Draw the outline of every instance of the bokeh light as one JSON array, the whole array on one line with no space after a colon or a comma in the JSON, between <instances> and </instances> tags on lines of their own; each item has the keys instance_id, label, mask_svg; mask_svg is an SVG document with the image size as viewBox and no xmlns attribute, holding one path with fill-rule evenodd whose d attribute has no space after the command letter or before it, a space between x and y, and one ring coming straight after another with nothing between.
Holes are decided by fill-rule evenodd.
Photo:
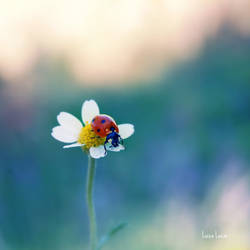
<instances>
[{"instance_id":1,"label":"bokeh light","mask_svg":"<svg viewBox=\"0 0 250 250\"><path fill-rule=\"evenodd\" d=\"M241 33L247 35L250 31L250 19L249 14L250 4L248 0L175 0L163 0L159 1L147 0L123 0L115 1L111 0L99 1L80 0L68 1L47 0L41 1L22 0L24 1L2 1L0 13L0 71L3 76L12 80L19 81L19 77L24 77L31 73L42 58L47 57L51 60L64 60L72 73L80 82L90 84L120 84L128 82L132 82L136 79L146 79L150 76L158 74L165 65L169 65L193 56L197 53L207 40L216 35L220 29L226 25L230 25Z\"/></svg>"}]
</instances>

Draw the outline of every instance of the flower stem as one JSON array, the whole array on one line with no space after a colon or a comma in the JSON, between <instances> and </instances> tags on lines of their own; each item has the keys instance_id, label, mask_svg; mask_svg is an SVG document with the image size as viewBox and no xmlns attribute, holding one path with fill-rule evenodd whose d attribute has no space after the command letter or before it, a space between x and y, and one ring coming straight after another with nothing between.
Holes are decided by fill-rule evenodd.
<instances>
[{"instance_id":1,"label":"flower stem","mask_svg":"<svg viewBox=\"0 0 250 250\"><path fill-rule=\"evenodd\" d=\"M95 159L93 158L89 155L88 164L87 183L86 189L86 193L88 212L89 219L90 237L90 250L96 250L97 240L97 232L96 219L95 210L93 202L93 188L95 172Z\"/></svg>"}]
</instances>

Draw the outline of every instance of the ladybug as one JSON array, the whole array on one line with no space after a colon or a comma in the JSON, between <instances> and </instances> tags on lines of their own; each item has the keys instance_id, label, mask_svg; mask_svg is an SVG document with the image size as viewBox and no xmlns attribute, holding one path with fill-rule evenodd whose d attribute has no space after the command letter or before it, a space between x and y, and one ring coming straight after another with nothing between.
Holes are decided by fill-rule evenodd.
<instances>
[{"instance_id":1,"label":"ladybug","mask_svg":"<svg viewBox=\"0 0 250 250\"><path fill-rule=\"evenodd\" d=\"M106 136L112 132L114 132L119 133L119 129L117 125L114 120L110 117L106 115L98 115L94 117L91 123L91 126L95 133L101 137L102 138L106 137Z\"/></svg>"},{"instance_id":2,"label":"ladybug","mask_svg":"<svg viewBox=\"0 0 250 250\"><path fill-rule=\"evenodd\" d=\"M107 143L111 143L110 148L114 147L118 147L121 141L122 141L120 136L119 133L119 129L117 125L113 119L110 116L106 115L98 115L94 117L91 123L91 126L93 130L96 134L102 138L106 138L104 145L106 151L106 145Z\"/></svg>"}]
</instances>

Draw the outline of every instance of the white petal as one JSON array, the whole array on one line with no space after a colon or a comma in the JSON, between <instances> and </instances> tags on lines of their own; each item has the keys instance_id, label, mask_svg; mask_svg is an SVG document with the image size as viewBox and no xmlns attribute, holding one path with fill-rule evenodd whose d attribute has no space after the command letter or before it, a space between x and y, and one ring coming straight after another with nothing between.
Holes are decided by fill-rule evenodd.
<instances>
[{"instance_id":1,"label":"white petal","mask_svg":"<svg viewBox=\"0 0 250 250\"><path fill-rule=\"evenodd\" d=\"M80 132L82 128L82 123L74 116L69 113L65 112L61 112L57 117L57 119L60 125L67 130L71 131L72 133L73 134L78 137Z\"/></svg>"},{"instance_id":2,"label":"white petal","mask_svg":"<svg viewBox=\"0 0 250 250\"><path fill-rule=\"evenodd\" d=\"M106 156L106 152L103 145L101 145L97 147L91 147L89 151L91 157L96 159Z\"/></svg>"},{"instance_id":3,"label":"white petal","mask_svg":"<svg viewBox=\"0 0 250 250\"><path fill-rule=\"evenodd\" d=\"M79 147L84 146L84 144L76 143L72 143L74 144L66 145L62 148L68 148L75 147Z\"/></svg>"},{"instance_id":4,"label":"white petal","mask_svg":"<svg viewBox=\"0 0 250 250\"><path fill-rule=\"evenodd\" d=\"M116 147L112 146L111 144L109 145L107 144L106 146L107 150L115 152L118 152L125 149L125 147L124 146L120 144Z\"/></svg>"},{"instance_id":5,"label":"white petal","mask_svg":"<svg viewBox=\"0 0 250 250\"><path fill-rule=\"evenodd\" d=\"M126 139L131 136L134 132L134 125L130 124L120 124L119 126L118 124L119 131L119 135L120 135L122 139Z\"/></svg>"},{"instance_id":6,"label":"white petal","mask_svg":"<svg viewBox=\"0 0 250 250\"><path fill-rule=\"evenodd\" d=\"M82 119L85 124L88 122L90 123L95 116L100 114L98 105L97 104L94 100L88 100L84 102L82 106Z\"/></svg>"},{"instance_id":7,"label":"white petal","mask_svg":"<svg viewBox=\"0 0 250 250\"><path fill-rule=\"evenodd\" d=\"M66 129L62 126L57 126L53 128L52 131L51 135L57 140L62 141L60 142L71 143L76 142L78 138L77 135L76 135L71 131Z\"/></svg>"}]
</instances>

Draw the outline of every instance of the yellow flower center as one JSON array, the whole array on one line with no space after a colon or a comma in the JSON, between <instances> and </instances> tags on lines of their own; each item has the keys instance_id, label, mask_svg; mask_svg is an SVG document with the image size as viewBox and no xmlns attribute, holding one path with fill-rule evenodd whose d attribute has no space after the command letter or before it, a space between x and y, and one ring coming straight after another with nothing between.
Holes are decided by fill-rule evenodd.
<instances>
[{"instance_id":1,"label":"yellow flower center","mask_svg":"<svg viewBox=\"0 0 250 250\"><path fill-rule=\"evenodd\" d=\"M95 133L92 128L91 126L92 125L87 123L85 127L82 128L80 133L79 135L78 142L81 144L86 144L82 147L87 150L88 150L92 147L96 147L102 145L104 145L105 139L106 138L102 138L96 134Z\"/></svg>"}]
</instances>

